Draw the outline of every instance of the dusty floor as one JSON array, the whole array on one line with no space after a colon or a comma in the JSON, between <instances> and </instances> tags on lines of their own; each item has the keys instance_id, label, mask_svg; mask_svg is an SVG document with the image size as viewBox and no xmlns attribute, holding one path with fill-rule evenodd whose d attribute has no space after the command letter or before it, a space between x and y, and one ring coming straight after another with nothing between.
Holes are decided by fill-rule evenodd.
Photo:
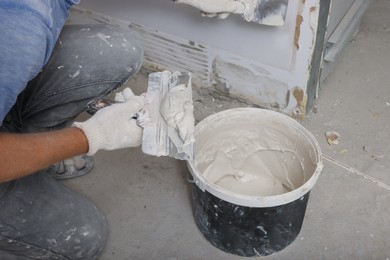
<instances>
[{"instance_id":1,"label":"dusty floor","mask_svg":"<svg viewBox=\"0 0 390 260\"><path fill-rule=\"evenodd\" d=\"M376 0L370 7L364 18L359 32L343 53L337 66L322 86L315 113L311 112L302 124L314 134L322 147L323 153L334 161L325 160L325 166L319 181L312 190L302 230L297 239L283 251L264 258L275 259L390 259L389 237L390 231L390 172L390 90L388 81L390 60L390 0ZM109 240L100 259L240 259L239 257L227 254L213 247L200 234L193 220L190 201L190 187L187 181L187 168L184 162L162 157L158 158L144 155L139 148L110 152L100 152L95 156L97 169L85 176L65 183L89 198L106 214L110 227ZM195 115L198 121L216 111L248 105L222 98L195 93L194 98L196 108ZM128 84L140 94L146 86L145 73L141 73ZM337 131L341 136L340 144L331 146L327 145L324 134L328 130Z\"/></svg>"}]
</instances>

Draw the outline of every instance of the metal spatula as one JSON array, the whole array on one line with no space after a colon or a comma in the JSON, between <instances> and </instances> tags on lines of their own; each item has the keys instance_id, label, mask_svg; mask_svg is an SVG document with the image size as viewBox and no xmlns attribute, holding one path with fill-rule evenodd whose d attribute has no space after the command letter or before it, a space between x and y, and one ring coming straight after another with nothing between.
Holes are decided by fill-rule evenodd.
<instances>
[{"instance_id":1,"label":"metal spatula","mask_svg":"<svg viewBox=\"0 0 390 260\"><path fill-rule=\"evenodd\" d=\"M179 134L178 129L169 125L165 120L160 112L161 105L165 97L172 89L183 85L191 91L191 105L193 108L192 99L191 74L186 72L178 72L162 71L164 72L151 73L149 76L148 87L145 95L146 99L145 109L138 116L138 121L141 126L144 127L142 145L142 151L146 154L158 156L168 156L182 160L192 160L194 155L194 142L186 143Z\"/></svg>"},{"instance_id":2,"label":"metal spatula","mask_svg":"<svg viewBox=\"0 0 390 260\"><path fill-rule=\"evenodd\" d=\"M191 94L190 105L193 109L192 99L191 74L187 72L177 72L164 71L149 74L147 92L143 94L146 100L146 104L143 110L136 115L137 123L139 126L144 128L142 142L142 151L146 154L157 156L168 156L182 160L192 160L194 156L194 139L190 142L185 142L180 135L178 129L167 124L161 113L161 104L165 97L172 89L183 85L188 88ZM100 109L113 104L117 102L106 99L99 99L88 104L86 112L92 115Z\"/></svg>"}]
</instances>

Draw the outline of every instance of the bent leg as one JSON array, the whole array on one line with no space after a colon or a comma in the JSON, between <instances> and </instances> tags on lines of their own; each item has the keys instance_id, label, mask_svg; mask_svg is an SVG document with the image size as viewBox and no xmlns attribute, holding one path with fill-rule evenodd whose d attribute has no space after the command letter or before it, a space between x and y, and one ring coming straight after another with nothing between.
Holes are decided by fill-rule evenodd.
<instances>
[{"instance_id":1,"label":"bent leg","mask_svg":"<svg viewBox=\"0 0 390 260\"><path fill-rule=\"evenodd\" d=\"M35 132L61 128L70 124L72 120L84 110L89 102L106 96L115 89L122 85L138 71L142 64L143 52L135 34L129 31L103 24L94 25L68 25L64 27L61 33L48 63L40 74L28 84L27 88L20 94L16 103L6 118L4 125L9 131L26 132Z\"/></svg>"},{"instance_id":2,"label":"bent leg","mask_svg":"<svg viewBox=\"0 0 390 260\"><path fill-rule=\"evenodd\" d=\"M90 101L106 96L113 90L120 86L137 72L141 65L143 52L134 35L126 31L104 25L83 26L79 25L64 26L50 59L44 69L34 80L30 81L26 89L19 95L16 103L2 124L9 132L38 132L65 127L80 113L84 110ZM107 237L107 224L104 217L91 202L57 182L44 170L25 178L0 184L0 259L9 259L9 255L16 255L17 259L29 258L50 259L95 259L103 247Z\"/></svg>"},{"instance_id":3,"label":"bent leg","mask_svg":"<svg viewBox=\"0 0 390 260\"><path fill-rule=\"evenodd\" d=\"M102 213L88 200L49 177L44 170L31 176L7 183L7 187L0 190L0 258L3 259L10 254L22 257L27 257L35 259L96 259L103 247L107 238L107 223Z\"/></svg>"},{"instance_id":4,"label":"bent leg","mask_svg":"<svg viewBox=\"0 0 390 260\"><path fill-rule=\"evenodd\" d=\"M83 26L78 24L64 27L50 59L44 69L34 80L30 81L26 89L19 95L16 103L3 122L3 127L9 132L37 132L62 128L70 124L73 119L86 108L87 104L93 100L104 97L134 75L141 66L143 52L134 35L126 31L104 25ZM91 202L52 179L45 170L22 179L0 184L0 259L8 259L9 255L16 255L17 259L28 258L51 259L94 259L102 249L107 237L107 224L103 216Z\"/></svg>"}]
</instances>

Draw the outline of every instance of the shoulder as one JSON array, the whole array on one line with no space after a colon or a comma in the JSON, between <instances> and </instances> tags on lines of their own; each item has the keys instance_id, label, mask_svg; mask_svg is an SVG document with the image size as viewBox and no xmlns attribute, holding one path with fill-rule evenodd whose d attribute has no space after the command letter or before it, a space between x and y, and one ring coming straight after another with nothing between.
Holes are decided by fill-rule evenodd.
<instances>
[{"instance_id":1,"label":"shoulder","mask_svg":"<svg viewBox=\"0 0 390 260\"><path fill-rule=\"evenodd\" d=\"M2 0L0 3L0 35L8 36L0 38L0 97L0 124L4 118L5 115L11 108L15 102L18 95L26 86L28 82L37 75L42 68L46 59L47 39L50 34L50 30L40 16L31 9L33 5L23 5L21 0L11 4L10 1Z\"/></svg>"}]
</instances>

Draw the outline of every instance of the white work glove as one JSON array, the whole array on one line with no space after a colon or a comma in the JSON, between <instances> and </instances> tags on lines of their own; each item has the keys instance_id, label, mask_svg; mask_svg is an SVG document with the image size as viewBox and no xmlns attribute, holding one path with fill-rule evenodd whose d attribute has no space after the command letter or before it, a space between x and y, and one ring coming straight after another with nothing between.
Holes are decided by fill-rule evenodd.
<instances>
[{"instance_id":1,"label":"white work glove","mask_svg":"<svg viewBox=\"0 0 390 260\"><path fill-rule=\"evenodd\" d=\"M231 13L237 14L241 14L247 21L251 21L254 16L254 10L258 1L259 0L173 0L174 2L179 3L190 5L198 9L206 16L210 17L217 16L222 19L226 18Z\"/></svg>"},{"instance_id":2,"label":"white work glove","mask_svg":"<svg viewBox=\"0 0 390 260\"><path fill-rule=\"evenodd\" d=\"M139 146L142 141L142 135L143 129L136 124L136 120L132 117L144 107L144 98L139 96L134 95L130 88L125 88L122 93L117 93L115 99L118 103L111 105L100 110L93 116L85 122L76 122L71 125L82 130L87 138L89 146L89 149L87 155L94 155L99 149L108 150L114 150L123 148Z\"/></svg>"}]
</instances>

